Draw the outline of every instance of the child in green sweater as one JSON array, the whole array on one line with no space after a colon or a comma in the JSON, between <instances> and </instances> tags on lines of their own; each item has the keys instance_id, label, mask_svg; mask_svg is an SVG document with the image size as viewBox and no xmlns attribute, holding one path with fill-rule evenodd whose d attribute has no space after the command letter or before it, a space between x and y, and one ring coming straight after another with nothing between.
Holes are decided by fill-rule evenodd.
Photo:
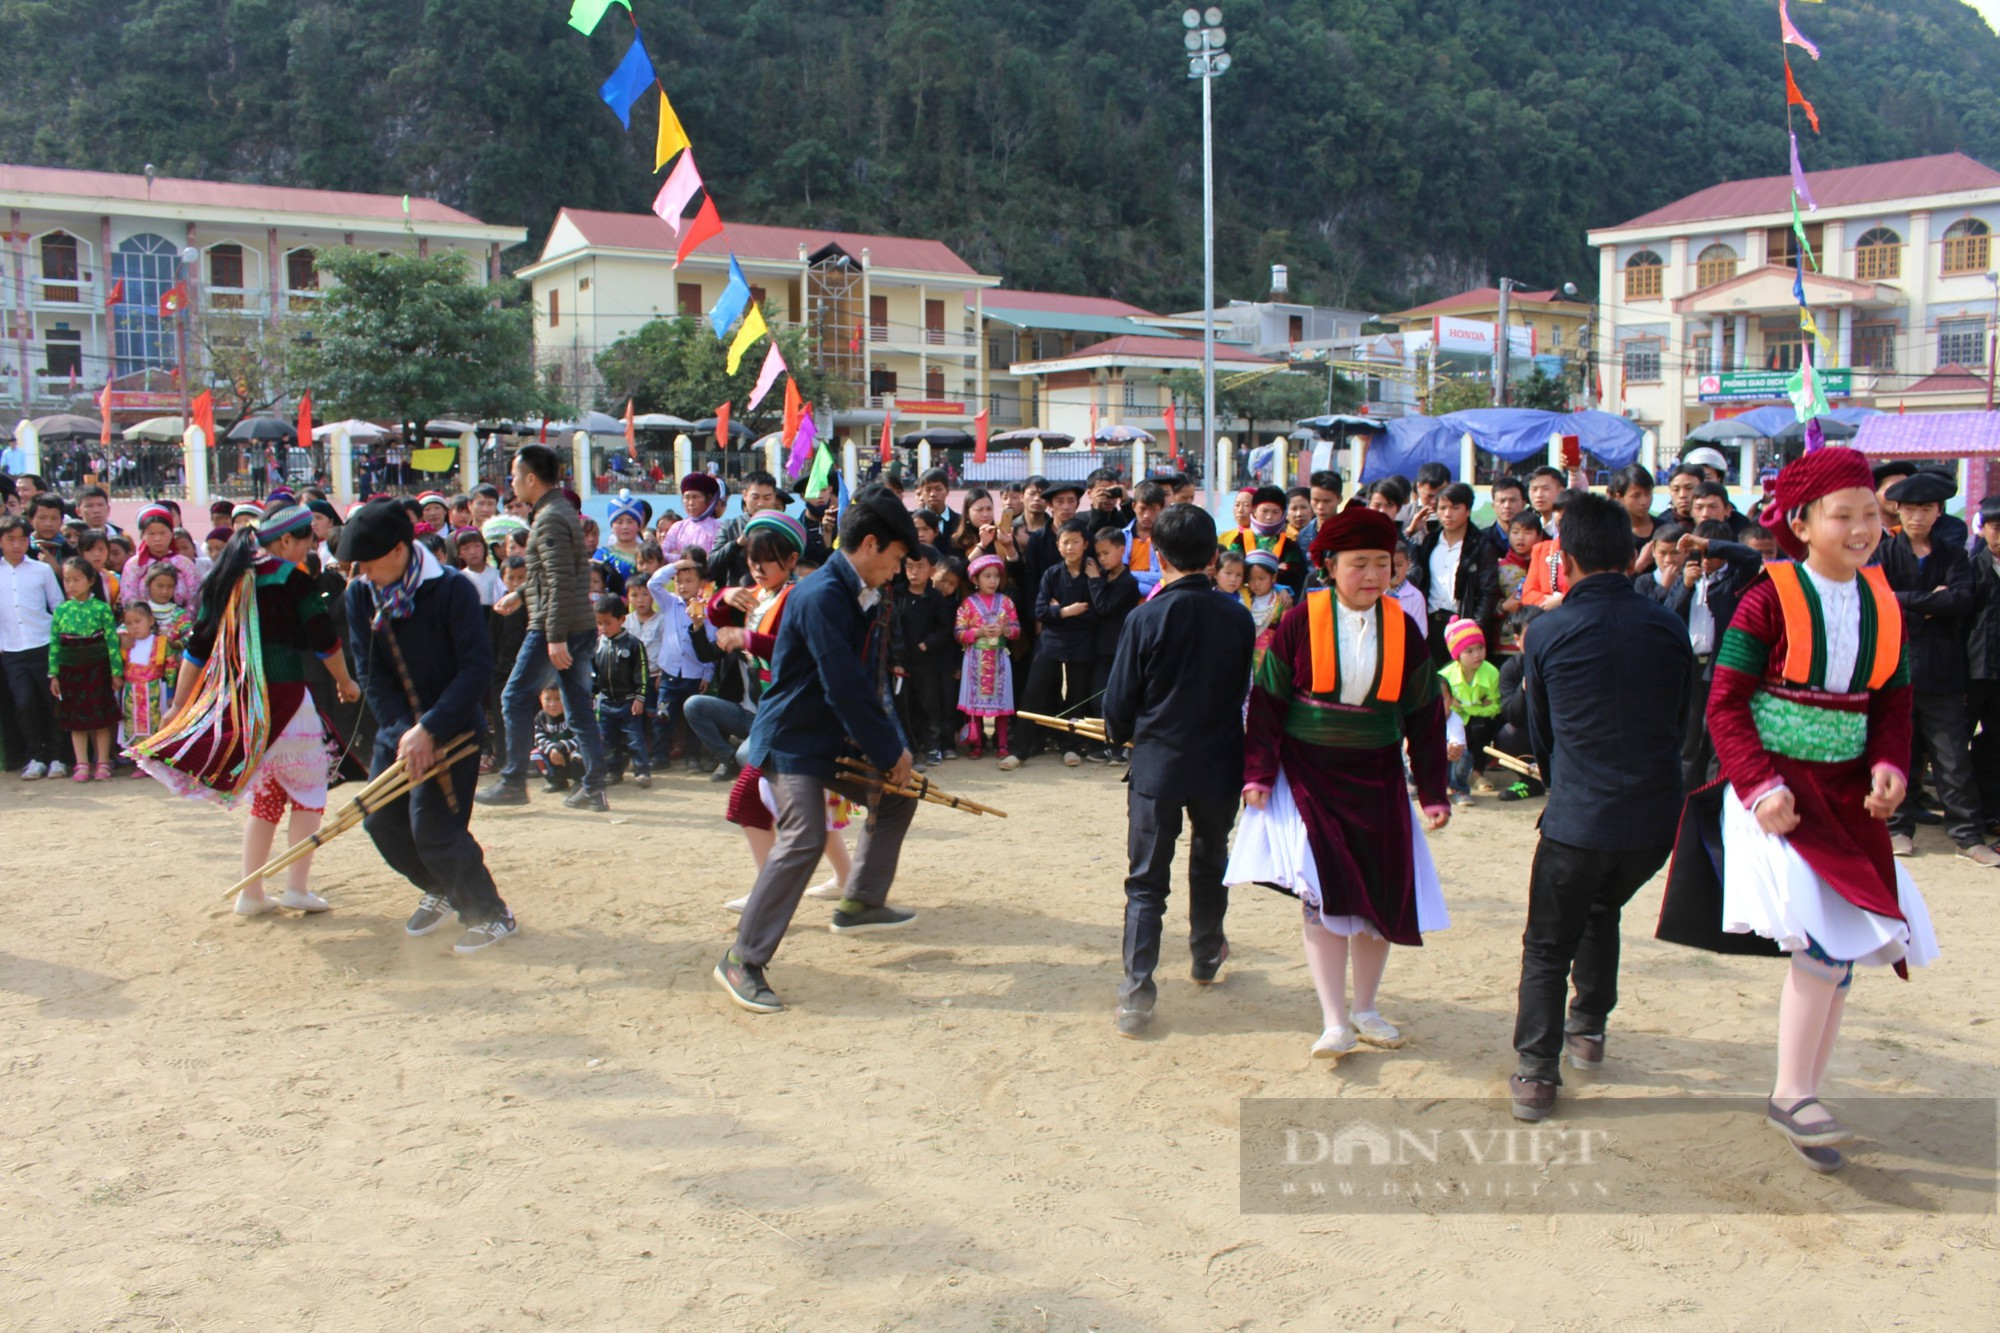
<instances>
[{"instance_id":1,"label":"child in green sweater","mask_svg":"<svg viewBox=\"0 0 2000 1333\"><path fill-rule=\"evenodd\" d=\"M1500 728L1501 692L1497 668L1487 660L1487 643L1477 623L1454 617L1445 628L1446 645L1454 661L1439 671L1449 715L1447 723L1447 756L1451 763L1448 785L1450 800L1455 806L1472 804L1472 781L1476 772L1481 791L1493 790L1482 775L1488 763L1484 751Z\"/></svg>"}]
</instances>

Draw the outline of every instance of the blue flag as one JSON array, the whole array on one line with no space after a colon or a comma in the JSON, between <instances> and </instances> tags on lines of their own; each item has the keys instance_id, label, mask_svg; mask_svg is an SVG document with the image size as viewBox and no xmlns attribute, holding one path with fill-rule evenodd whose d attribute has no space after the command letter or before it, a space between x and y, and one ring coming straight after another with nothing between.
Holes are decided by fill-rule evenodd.
<instances>
[{"instance_id":1,"label":"blue flag","mask_svg":"<svg viewBox=\"0 0 2000 1333\"><path fill-rule=\"evenodd\" d=\"M643 94L657 83L655 71L645 50L641 32L635 27L634 40L618 67L600 89L600 97L618 116L629 131L631 110Z\"/></svg>"},{"instance_id":2,"label":"blue flag","mask_svg":"<svg viewBox=\"0 0 2000 1333\"><path fill-rule=\"evenodd\" d=\"M711 329L719 341L728 341L729 331L742 316L753 294L733 253L730 258L728 280L724 290L709 314Z\"/></svg>"},{"instance_id":3,"label":"blue flag","mask_svg":"<svg viewBox=\"0 0 2000 1333\"><path fill-rule=\"evenodd\" d=\"M836 522L843 516L850 499L849 487L844 469L835 468L835 474L837 486L836 507Z\"/></svg>"}]
</instances>

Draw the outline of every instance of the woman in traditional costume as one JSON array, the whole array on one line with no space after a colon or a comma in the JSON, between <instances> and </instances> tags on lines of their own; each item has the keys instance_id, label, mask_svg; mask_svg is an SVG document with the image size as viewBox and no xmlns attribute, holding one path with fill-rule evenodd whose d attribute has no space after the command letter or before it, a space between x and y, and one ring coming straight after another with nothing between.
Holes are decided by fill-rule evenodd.
<instances>
[{"instance_id":1,"label":"woman in traditional costume","mask_svg":"<svg viewBox=\"0 0 2000 1333\"><path fill-rule=\"evenodd\" d=\"M308 652L322 659L343 702L354 702L361 692L348 671L334 625L316 582L300 563L311 549L311 512L291 505L234 535L203 585L195 627L185 647L169 718L159 730L131 745L130 753L143 769L177 794L213 800L227 808L251 803L242 842L245 875L269 861L279 820L290 805L289 841L296 843L317 831L325 805L328 781L341 753L338 736L310 700L303 661ZM286 894L272 901L257 884L240 892L235 912L253 916L283 907L308 912L326 911L327 902L307 889L310 855L291 865Z\"/></svg>"},{"instance_id":2,"label":"woman in traditional costume","mask_svg":"<svg viewBox=\"0 0 2000 1333\"><path fill-rule=\"evenodd\" d=\"M1721 912L1716 923L1713 896L1706 898L1707 926L1727 936L1760 936L1791 957L1780 999L1777 1073L1766 1117L1813 1169L1827 1173L1845 1164L1835 1146L1851 1135L1818 1100L1856 964L1895 967L1900 974L1937 956L1936 940L1924 901L1901 862L1893 858L1886 822L1904 799L1911 748L1911 691L1900 606L1880 570L1868 564L1881 536L1881 516L1868 461L1850 448L1821 448L1784 468L1762 522L1792 562L1775 564L1745 593L1716 653L1707 718L1720 766ZM1706 863L1684 824L1662 916L1661 937L1731 952L1747 951L1738 943L1689 935L1684 922L1704 902L1687 870Z\"/></svg>"},{"instance_id":3,"label":"woman in traditional costume","mask_svg":"<svg viewBox=\"0 0 2000 1333\"><path fill-rule=\"evenodd\" d=\"M1386 592L1400 535L1391 517L1352 505L1320 528L1310 553L1326 570L1329 587L1311 591L1285 615L1253 678L1246 745L1245 810L1225 878L1227 883L1259 882L1302 900L1305 951L1323 1012L1323 1034L1311 1049L1314 1057L1335 1059L1366 1044L1399 1047L1404 1036L1377 1012L1377 994L1392 944L1420 946L1422 933L1450 926L1437 874L1422 832L1447 823L1445 712L1420 628ZM1403 775L1405 741L1423 813L1421 826L1413 814Z\"/></svg>"},{"instance_id":4,"label":"woman in traditional costume","mask_svg":"<svg viewBox=\"0 0 2000 1333\"><path fill-rule=\"evenodd\" d=\"M156 567L172 568L176 578L173 601L184 608L193 608L200 584L193 559L174 551L175 523L173 511L165 505L156 502L142 508L136 517L139 545L120 573L120 598L127 603L148 598L151 571Z\"/></svg>"},{"instance_id":5,"label":"woman in traditional costume","mask_svg":"<svg viewBox=\"0 0 2000 1333\"><path fill-rule=\"evenodd\" d=\"M592 558L606 564L629 583L638 573L638 561L643 549L640 537L647 515L646 503L624 490L613 500L609 509L609 521L612 539L597 549Z\"/></svg>"}]
</instances>

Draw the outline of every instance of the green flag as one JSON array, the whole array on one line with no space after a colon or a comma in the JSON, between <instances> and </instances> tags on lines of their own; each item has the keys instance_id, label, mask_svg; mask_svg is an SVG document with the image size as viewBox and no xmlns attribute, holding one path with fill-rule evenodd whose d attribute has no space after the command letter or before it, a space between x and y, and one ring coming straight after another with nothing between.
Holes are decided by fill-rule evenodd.
<instances>
[{"instance_id":1,"label":"green flag","mask_svg":"<svg viewBox=\"0 0 2000 1333\"><path fill-rule=\"evenodd\" d=\"M573 0L569 22L571 26L586 34L592 33L613 3L622 4L630 11L630 0Z\"/></svg>"},{"instance_id":2,"label":"green flag","mask_svg":"<svg viewBox=\"0 0 2000 1333\"><path fill-rule=\"evenodd\" d=\"M834 465L832 455L823 443L816 449L814 462L804 493L808 496L817 496L823 493L831 479Z\"/></svg>"},{"instance_id":3,"label":"green flag","mask_svg":"<svg viewBox=\"0 0 2000 1333\"><path fill-rule=\"evenodd\" d=\"M1791 202L1792 228L1800 248L1800 252L1815 272L1820 271L1820 267L1814 255L1802 224L1798 196L1795 190Z\"/></svg>"}]
</instances>

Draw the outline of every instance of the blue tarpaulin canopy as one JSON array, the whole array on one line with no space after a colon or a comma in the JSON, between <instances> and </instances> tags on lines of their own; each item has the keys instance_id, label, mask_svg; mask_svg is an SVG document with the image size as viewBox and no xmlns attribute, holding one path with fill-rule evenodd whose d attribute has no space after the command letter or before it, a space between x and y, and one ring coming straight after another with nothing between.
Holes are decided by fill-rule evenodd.
<instances>
[{"instance_id":1,"label":"blue tarpaulin canopy","mask_svg":"<svg viewBox=\"0 0 2000 1333\"><path fill-rule=\"evenodd\" d=\"M1386 435L1378 437L1368 452L1361 480L1365 483L1396 474L1413 477L1423 462L1441 462L1459 481L1460 437L1469 433L1478 447L1512 464L1546 456L1550 438L1556 434L1578 435L1582 449L1610 468L1621 468L1637 460L1642 440L1640 429L1620 416L1595 410L1570 414L1524 409L1494 408L1451 413L1442 418L1406 417L1389 421Z\"/></svg>"}]
</instances>

